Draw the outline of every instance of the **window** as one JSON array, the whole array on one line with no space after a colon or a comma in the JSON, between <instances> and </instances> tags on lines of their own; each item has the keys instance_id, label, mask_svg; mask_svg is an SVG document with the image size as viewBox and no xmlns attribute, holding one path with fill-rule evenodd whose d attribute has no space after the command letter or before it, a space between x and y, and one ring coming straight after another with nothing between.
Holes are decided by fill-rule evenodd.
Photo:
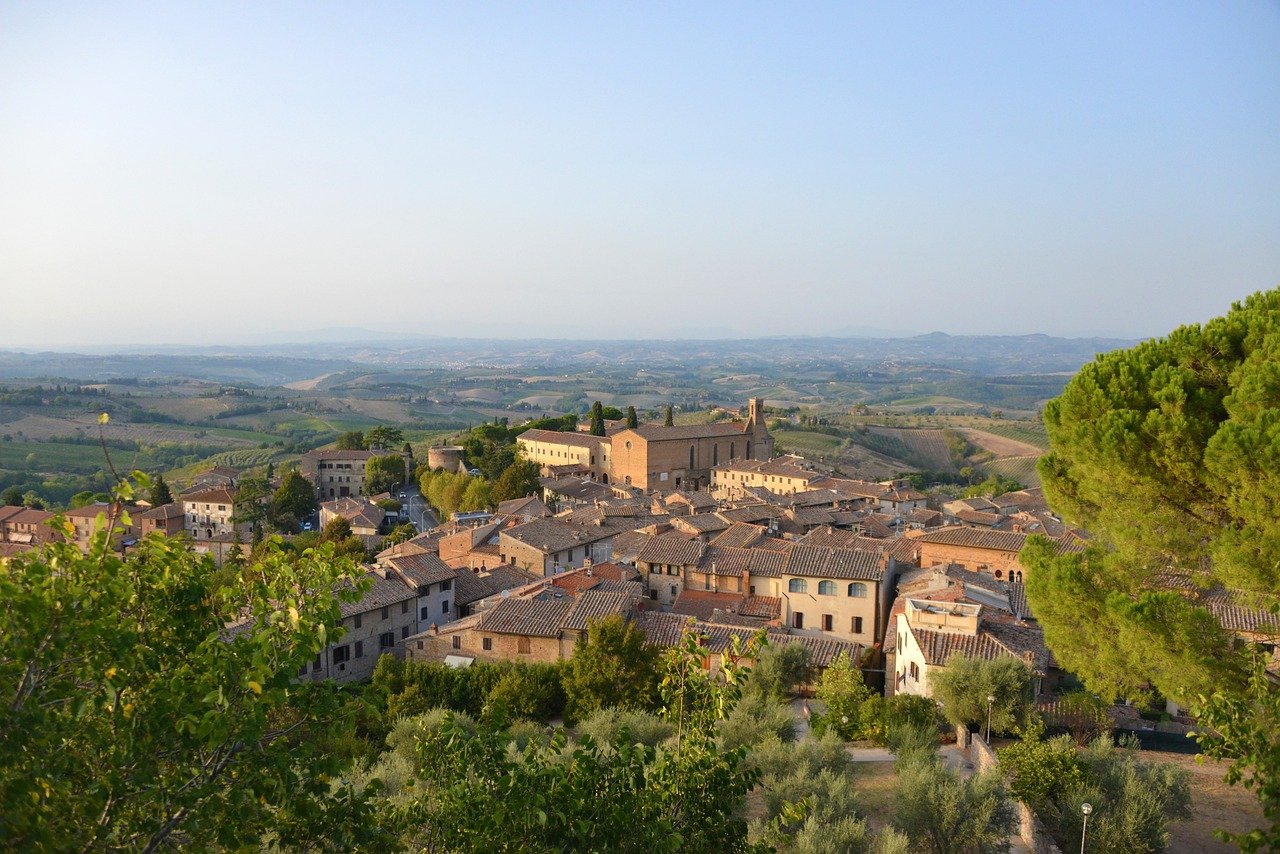
<instances>
[{"instance_id":1,"label":"window","mask_svg":"<svg viewBox=\"0 0 1280 854\"><path fill-rule=\"evenodd\" d=\"M394 632L386 632L379 635L379 645L380 649L387 649L393 647L395 642Z\"/></svg>"},{"instance_id":2,"label":"window","mask_svg":"<svg viewBox=\"0 0 1280 854\"><path fill-rule=\"evenodd\" d=\"M442 601L442 614L448 614L450 610L450 604L449 600Z\"/></svg>"},{"instance_id":3,"label":"window","mask_svg":"<svg viewBox=\"0 0 1280 854\"><path fill-rule=\"evenodd\" d=\"M911 679L918 681L919 677L919 670L918 666L916 662L911 662L909 670Z\"/></svg>"},{"instance_id":4,"label":"window","mask_svg":"<svg viewBox=\"0 0 1280 854\"><path fill-rule=\"evenodd\" d=\"M407 614L409 610L409 603L406 599L406 601L402 601L401 614Z\"/></svg>"},{"instance_id":5,"label":"window","mask_svg":"<svg viewBox=\"0 0 1280 854\"><path fill-rule=\"evenodd\" d=\"M833 616L829 614L824 614L822 617L822 631L833 631Z\"/></svg>"},{"instance_id":6,"label":"window","mask_svg":"<svg viewBox=\"0 0 1280 854\"><path fill-rule=\"evenodd\" d=\"M356 641L354 647L354 652L355 658L363 658L363 641Z\"/></svg>"},{"instance_id":7,"label":"window","mask_svg":"<svg viewBox=\"0 0 1280 854\"><path fill-rule=\"evenodd\" d=\"M322 659L321 654L317 654L313 662L312 667L312 671L316 672L320 670L322 665Z\"/></svg>"},{"instance_id":8,"label":"window","mask_svg":"<svg viewBox=\"0 0 1280 854\"><path fill-rule=\"evenodd\" d=\"M401 638L402 640L407 638L409 634L409 627L404 625L401 629Z\"/></svg>"},{"instance_id":9,"label":"window","mask_svg":"<svg viewBox=\"0 0 1280 854\"><path fill-rule=\"evenodd\" d=\"M863 631L863 617L853 617L851 623L852 623L851 628L853 634L861 634Z\"/></svg>"},{"instance_id":10,"label":"window","mask_svg":"<svg viewBox=\"0 0 1280 854\"><path fill-rule=\"evenodd\" d=\"M804 614L800 612L793 612L793 627L797 629L804 629Z\"/></svg>"},{"instance_id":11,"label":"window","mask_svg":"<svg viewBox=\"0 0 1280 854\"><path fill-rule=\"evenodd\" d=\"M673 597L677 595L677 585L670 585L670 593Z\"/></svg>"},{"instance_id":12,"label":"window","mask_svg":"<svg viewBox=\"0 0 1280 854\"><path fill-rule=\"evenodd\" d=\"M789 580L788 585L788 592L793 593L807 593L807 581L803 579L794 578Z\"/></svg>"},{"instance_id":13,"label":"window","mask_svg":"<svg viewBox=\"0 0 1280 854\"><path fill-rule=\"evenodd\" d=\"M420 620L427 620L429 617L429 606L422 606L420 613Z\"/></svg>"},{"instance_id":14,"label":"window","mask_svg":"<svg viewBox=\"0 0 1280 854\"><path fill-rule=\"evenodd\" d=\"M863 598L867 597L867 587L865 583L859 582L853 582L848 585L847 593L848 597Z\"/></svg>"},{"instance_id":15,"label":"window","mask_svg":"<svg viewBox=\"0 0 1280 854\"><path fill-rule=\"evenodd\" d=\"M454 635L451 640L452 640L452 648L456 650L461 648L461 635Z\"/></svg>"},{"instance_id":16,"label":"window","mask_svg":"<svg viewBox=\"0 0 1280 854\"><path fill-rule=\"evenodd\" d=\"M333 662L336 664L344 663L350 660L350 649L348 645L344 645L333 649Z\"/></svg>"},{"instance_id":17,"label":"window","mask_svg":"<svg viewBox=\"0 0 1280 854\"><path fill-rule=\"evenodd\" d=\"M691 446L689 450L689 468L691 469L695 468L695 447Z\"/></svg>"},{"instance_id":18,"label":"window","mask_svg":"<svg viewBox=\"0 0 1280 854\"><path fill-rule=\"evenodd\" d=\"M386 620L389 616L389 606L384 606L381 610L381 619Z\"/></svg>"},{"instance_id":19,"label":"window","mask_svg":"<svg viewBox=\"0 0 1280 854\"><path fill-rule=\"evenodd\" d=\"M518 639L518 648L517 650L519 654L531 654L531 642L529 637L525 636L520 636Z\"/></svg>"},{"instance_id":20,"label":"window","mask_svg":"<svg viewBox=\"0 0 1280 854\"><path fill-rule=\"evenodd\" d=\"M818 593L821 595L836 595L836 587L834 582L829 580L822 580L818 586Z\"/></svg>"},{"instance_id":21,"label":"window","mask_svg":"<svg viewBox=\"0 0 1280 854\"><path fill-rule=\"evenodd\" d=\"M492 639L488 637L484 637L482 641L482 646L483 650L488 651L492 651Z\"/></svg>"},{"instance_id":22,"label":"window","mask_svg":"<svg viewBox=\"0 0 1280 854\"><path fill-rule=\"evenodd\" d=\"M450 590L452 585L450 580L445 580L440 583L440 591L442 592Z\"/></svg>"},{"instance_id":23,"label":"window","mask_svg":"<svg viewBox=\"0 0 1280 854\"><path fill-rule=\"evenodd\" d=\"M731 443L730 447L729 454L731 460L736 458L735 443Z\"/></svg>"},{"instance_id":24,"label":"window","mask_svg":"<svg viewBox=\"0 0 1280 854\"><path fill-rule=\"evenodd\" d=\"M718 444L713 444L713 466L718 465Z\"/></svg>"},{"instance_id":25,"label":"window","mask_svg":"<svg viewBox=\"0 0 1280 854\"><path fill-rule=\"evenodd\" d=\"M356 614L354 618L354 627L357 629L361 628L362 624L362 614Z\"/></svg>"}]
</instances>

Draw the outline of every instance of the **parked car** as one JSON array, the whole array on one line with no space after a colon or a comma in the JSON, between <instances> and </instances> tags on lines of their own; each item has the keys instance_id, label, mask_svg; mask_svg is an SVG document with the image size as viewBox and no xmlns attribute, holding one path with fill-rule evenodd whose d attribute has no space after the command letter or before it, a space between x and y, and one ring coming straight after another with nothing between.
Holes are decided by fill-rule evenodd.
<instances>
[{"instance_id":1,"label":"parked car","mask_svg":"<svg viewBox=\"0 0 1280 854\"><path fill-rule=\"evenodd\" d=\"M304 531L311 531L313 528L312 523L308 522L302 523L301 529Z\"/></svg>"}]
</instances>

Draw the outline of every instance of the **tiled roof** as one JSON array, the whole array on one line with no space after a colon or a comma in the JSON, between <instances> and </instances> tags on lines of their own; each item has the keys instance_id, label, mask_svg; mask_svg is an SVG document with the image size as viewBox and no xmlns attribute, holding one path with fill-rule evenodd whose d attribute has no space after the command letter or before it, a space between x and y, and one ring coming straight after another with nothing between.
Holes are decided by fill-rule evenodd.
<instances>
[{"instance_id":1,"label":"tiled roof","mask_svg":"<svg viewBox=\"0 0 1280 854\"><path fill-rule=\"evenodd\" d=\"M591 568L593 575L605 579L619 582L636 580L639 576L638 571L631 566L623 566L610 562L594 564Z\"/></svg>"},{"instance_id":2,"label":"tiled roof","mask_svg":"<svg viewBox=\"0 0 1280 854\"><path fill-rule=\"evenodd\" d=\"M728 529L732 523L715 513L674 517L671 521L672 525L689 528L698 533L710 533L722 531Z\"/></svg>"},{"instance_id":3,"label":"tiled roof","mask_svg":"<svg viewBox=\"0 0 1280 854\"><path fill-rule=\"evenodd\" d=\"M767 520L781 518L785 512L780 507L767 504L758 504L749 506L719 511L717 515L730 522L756 523Z\"/></svg>"},{"instance_id":4,"label":"tiled roof","mask_svg":"<svg viewBox=\"0 0 1280 854\"><path fill-rule=\"evenodd\" d=\"M627 597L625 593L596 590L587 590L578 595L574 600L571 608L563 619L562 627L568 629L587 630L589 621L623 613Z\"/></svg>"},{"instance_id":5,"label":"tiled roof","mask_svg":"<svg viewBox=\"0 0 1280 854\"><path fill-rule=\"evenodd\" d=\"M184 503L198 503L221 504L229 505L234 503L234 494L226 488L215 488L183 494L180 499Z\"/></svg>"},{"instance_id":6,"label":"tiled roof","mask_svg":"<svg viewBox=\"0 0 1280 854\"><path fill-rule=\"evenodd\" d=\"M805 480L807 482L823 478L823 474L793 460L779 459L764 460L742 459L736 459L715 467L715 471L742 473L749 473Z\"/></svg>"},{"instance_id":7,"label":"tiled roof","mask_svg":"<svg viewBox=\"0 0 1280 854\"><path fill-rule=\"evenodd\" d=\"M532 495L525 497L499 502L496 512L501 516L534 512L538 515L545 515L546 507L538 496Z\"/></svg>"},{"instance_id":8,"label":"tiled roof","mask_svg":"<svg viewBox=\"0 0 1280 854\"><path fill-rule=\"evenodd\" d=\"M509 565L502 565L489 570L483 574L464 569L458 571L454 583L454 601L457 606L467 605L506 590L522 586L534 580L527 574Z\"/></svg>"},{"instance_id":9,"label":"tiled roof","mask_svg":"<svg viewBox=\"0 0 1280 854\"><path fill-rule=\"evenodd\" d=\"M742 436L748 426L747 422L731 422L702 425L678 425L669 427L660 425L642 425L614 435L624 438L628 432L633 432L650 442L672 440L691 440L703 438Z\"/></svg>"},{"instance_id":10,"label":"tiled roof","mask_svg":"<svg viewBox=\"0 0 1280 854\"><path fill-rule=\"evenodd\" d=\"M556 637L574 602L567 599L503 599L483 613L476 627L481 631L494 633L544 637Z\"/></svg>"},{"instance_id":11,"label":"tiled roof","mask_svg":"<svg viewBox=\"0 0 1280 854\"><path fill-rule=\"evenodd\" d=\"M654 564L681 566L692 566L697 565L705 546L697 540L691 540L678 534L668 533L652 538L637 554L637 561Z\"/></svg>"},{"instance_id":12,"label":"tiled roof","mask_svg":"<svg viewBox=\"0 0 1280 854\"><path fill-rule=\"evenodd\" d=\"M364 461L378 455L378 452L365 450L318 449L306 453L303 457L315 460L331 461L336 460L357 460Z\"/></svg>"},{"instance_id":13,"label":"tiled roof","mask_svg":"<svg viewBox=\"0 0 1280 854\"><path fill-rule=\"evenodd\" d=\"M781 614L781 598L749 595L744 598L738 609L738 613L743 616L769 620L779 619Z\"/></svg>"},{"instance_id":14,"label":"tiled roof","mask_svg":"<svg viewBox=\"0 0 1280 854\"><path fill-rule=\"evenodd\" d=\"M636 615L636 625L645 633L647 643L654 646L669 647L679 643L686 629L695 631L702 636L703 645L713 654L721 653L730 647L732 637L737 636L745 645L756 632L752 628L705 622L679 614L655 612L642 612ZM811 664L823 669L841 652L847 652L855 663L860 659L862 648L859 644L820 637L792 635L781 629L765 629L770 644L800 643L811 651Z\"/></svg>"},{"instance_id":15,"label":"tiled roof","mask_svg":"<svg viewBox=\"0 0 1280 854\"><path fill-rule=\"evenodd\" d=\"M553 478L541 478L540 482L544 489L554 494L581 501L592 501L611 498L613 494L612 489L607 485L579 476Z\"/></svg>"},{"instance_id":16,"label":"tiled roof","mask_svg":"<svg viewBox=\"0 0 1280 854\"><path fill-rule=\"evenodd\" d=\"M745 597L739 593L729 593L710 591L701 591L685 589L676 598L671 607L673 613L695 617L706 622L712 619L716 611L737 612Z\"/></svg>"},{"instance_id":17,"label":"tiled roof","mask_svg":"<svg viewBox=\"0 0 1280 854\"><path fill-rule=\"evenodd\" d=\"M676 503L687 504L696 511L711 510L718 506L718 502L715 497L704 491L677 491L666 496L664 502L669 505Z\"/></svg>"},{"instance_id":18,"label":"tiled roof","mask_svg":"<svg viewBox=\"0 0 1280 854\"><path fill-rule=\"evenodd\" d=\"M872 498L877 499L893 490L889 487L878 483L832 477L826 477L809 484L813 488L821 488L830 489L843 496L854 498Z\"/></svg>"},{"instance_id":19,"label":"tiled roof","mask_svg":"<svg viewBox=\"0 0 1280 854\"><path fill-rule=\"evenodd\" d=\"M610 443L610 438L595 436L587 433L564 431L553 431L542 429L530 429L524 431L517 436L517 441L525 441L564 445L594 449Z\"/></svg>"},{"instance_id":20,"label":"tiled roof","mask_svg":"<svg viewBox=\"0 0 1280 854\"><path fill-rule=\"evenodd\" d=\"M1177 591L1193 602L1206 608L1227 631L1250 634L1262 632L1273 634L1280 632L1280 618L1269 610L1280 602L1276 597L1238 589L1232 589L1216 583L1206 588L1199 585L1196 579L1186 573L1169 572L1158 574L1154 587Z\"/></svg>"},{"instance_id":21,"label":"tiled roof","mask_svg":"<svg viewBox=\"0 0 1280 854\"><path fill-rule=\"evenodd\" d=\"M100 514L110 517L111 513L112 505L106 502L94 502L78 508L67 510L63 512L64 517L71 518L82 518L95 519Z\"/></svg>"},{"instance_id":22,"label":"tiled roof","mask_svg":"<svg viewBox=\"0 0 1280 854\"><path fill-rule=\"evenodd\" d=\"M386 562L402 576L407 582L416 586L423 586L453 579L458 575L459 571L448 566L434 553L427 552L420 554L404 555L390 558Z\"/></svg>"},{"instance_id":23,"label":"tiled roof","mask_svg":"<svg viewBox=\"0 0 1280 854\"><path fill-rule=\"evenodd\" d=\"M550 580L551 585L564 590L572 596L576 596L601 584L602 579L578 570L553 576Z\"/></svg>"},{"instance_id":24,"label":"tiled roof","mask_svg":"<svg viewBox=\"0 0 1280 854\"><path fill-rule=\"evenodd\" d=\"M879 581L883 579L883 571L879 554L875 552L838 548L821 548L797 545L790 550L782 574L845 579L872 580Z\"/></svg>"},{"instance_id":25,"label":"tiled roof","mask_svg":"<svg viewBox=\"0 0 1280 854\"><path fill-rule=\"evenodd\" d=\"M547 554L557 553L579 545L588 544L611 536L617 531L608 527L578 524L558 518L539 518L501 531L503 536L508 536Z\"/></svg>"},{"instance_id":26,"label":"tiled roof","mask_svg":"<svg viewBox=\"0 0 1280 854\"><path fill-rule=\"evenodd\" d=\"M771 577L780 577L788 553L758 548L739 548L707 546L698 567L699 571L717 576L741 576L746 569L752 576Z\"/></svg>"},{"instance_id":27,"label":"tiled roof","mask_svg":"<svg viewBox=\"0 0 1280 854\"><path fill-rule=\"evenodd\" d=\"M986 527L993 527L999 524L1004 517L1000 516L998 513L986 512L968 509L959 510L953 514L956 519L971 525L976 525Z\"/></svg>"},{"instance_id":28,"label":"tiled roof","mask_svg":"<svg viewBox=\"0 0 1280 854\"><path fill-rule=\"evenodd\" d=\"M990 622L984 619L976 634L936 631L912 626L911 630L927 663L931 665L945 666L951 657L958 654L989 660L1010 657L1025 661L1035 672L1045 673L1049 663L1048 651L1044 644L1042 631L1031 627L1012 623Z\"/></svg>"},{"instance_id":29,"label":"tiled roof","mask_svg":"<svg viewBox=\"0 0 1280 854\"><path fill-rule=\"evenodd\" d=\"M164 520L183 517L184 513L182 507L174 501L169 503L157 506L143 512L137 514L136 518L152 520Z\"/></svg>"},{"instance_id":30,"label":"tiled roof","mask_svg":"<svg viewBox=\"0 0 1280 854\"><path fill-rule=\"evenodd\" d=\"M925 533L916 538L917 542L996 550L1006 552L1018 552L1024 546L1028 535L1010 531L983 530L965 527L948 527ZM1084 550L1084 543L1073 538L1056 538L1059 552L1080 552Z\"/></svg>"},{"instance_id":31,"label":"tiled roof","mask_svg":"<svg viewBox=\"0 0 1280 854\"><path fill-rule=\"evenodd\" d=\"M612 542L612 559L619 562L628 563L635 560L640 550L652 539L653 535L634 530L621 532L615 536Z\"/></svg>"},{"instance_id":32,"label":"tiled roof","mask_svg":"<svg viewBox=\"0 0 1280 854\"><path fill-rule=\"evenodd\" d=\"M343 617L366 613L384 607L395 605L406 600L417 600L417 591L396 578L384 578L375 571L367 574L372 577L373 584L360 600L353 602L340 602L340 609Z\"/></svg>"},{"instance_id":33,"label":"tiled roof","mask_svg":"<svg viewBox=\"0 0 1280 854\"><path fill-rule=\"evenodd\" d=\"M746 548L756 544L767 535L767 529L763 527L746 523L734 523L733 525L719 534L710 541L710 545L725 547Z\"/></svg>"}]
</instances>

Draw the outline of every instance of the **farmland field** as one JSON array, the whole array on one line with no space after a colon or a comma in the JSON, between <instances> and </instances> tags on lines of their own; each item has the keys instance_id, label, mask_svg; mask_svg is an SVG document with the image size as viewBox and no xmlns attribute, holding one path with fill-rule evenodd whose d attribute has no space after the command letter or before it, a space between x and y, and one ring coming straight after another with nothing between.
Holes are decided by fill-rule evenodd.
<instances>
[{"instance_id":1,"label":"farmland field","mask_svg":"<svg viewBox=\"0 0 1280 854\"><path fill-rule=\"evenodd\" d=\"M0 441L0 469L24 471L69 472L80 474L94 473L105 468L103 452L99 446L92 444L78 444L43 442ZM128 452L113 451L118 456Z\"/></svg>"},{"instance_id":2,"label":"farmland field","mask_svg":"<svg viewBox=\"0 0 1280 854\"><path fill-rule=\"evenodd\" d=\"M1011 457L994 460L987 463L983 468L990 472L1000 474L1018 481L1028 487L1039 486L1040 482L1036 467L1038 456L1023 456L1021 457Z\"/></svg>"},{"instance_id":3,"label":"farmland field","mask_svg":"<svg viewBox=\"0 0 1280 854\"><path fill-rule=\"evenodd\" d=\"M900 429L881 427L869 427L871 432L896 438L906 445L910 453L909 459L923 468L940 471L950 471L954 468L951 452L943 430L930 429Z\"/></svg>"},{"instance_id":4,"label":"farmland field","mask_svg":"<svg viewBox=\"0 0 1280 854\"><path fill-rule=\"evenodd\" d=\"M959 432L972 443L994 454L996 458L1027 456L1038 456L1042 450L1038 446L983 430L964 429Z\"/></svg>"},{"instance_id":5,"label":"farmland field","mask_svg":"<svg viewBox=\"0 0 1280 854\"><path fill-rule=\"evenodd\" d=\"M775 432L776 445L788 451L793 451L801 454L828 455L837 451L843 444L842 440L838 437L816 432L786 430Z\"/></svg>"}]
</instances>

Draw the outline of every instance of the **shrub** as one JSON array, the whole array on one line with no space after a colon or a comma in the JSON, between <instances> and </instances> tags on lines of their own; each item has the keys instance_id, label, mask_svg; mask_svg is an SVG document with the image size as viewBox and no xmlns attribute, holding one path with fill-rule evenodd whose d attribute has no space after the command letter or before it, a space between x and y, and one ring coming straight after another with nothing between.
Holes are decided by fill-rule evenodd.
<instances>
[{"instance_id":1,"label":"shrub","mask_svg":"<svg viewBox=\"0 0 1280 854\"><path fill-rule=\"evenodd\" d=\"M723 748L728 749L741 746L754 746L769 737L775 737L785 742L794 741L796 736L796 724L794 716L789 706L770 695L752 693L743 696L725 719L718 722L719 736Z\"/></svg>"},{"instance_id":2,"label":"shrub","mask_svg":"<svg viewBox=\"0 0 1280 854\"><path fill-rule=\"evenodd\" d=\"M756 659L748 684L748 691L757 691L779 698L785 697L794 691L795 687L810 680L811 654L808 648L795 641L784 644L765 644Z\"/></svg>"},{"instance_id":3,"label":"shrub","mask_svg":"<svg viewBox=\"0 0 1280 854\"><path fill-rule=\"evenodd\" d=\"M629 743L640 743L654 748L675 734L675 726L654 713L645 711L612 707L599 710L578 725L580 733L590 736L601 744L617 744L621 731L626 729Z\"/></svg>"},{"instance_id":4,"label":"shrub","mask_svg":"<svg viewBox=\"0 0 1280 854\"><path fill-rule=\"evenodd\" d=\"M859 670L855 668L846 652L841 652L830 664L823 674L815 697L825 705L825 711L812 721L815 732L833 731L846 741L859 737L862 724L861 711L863 704L873 695L865 683Z\"/></svg>"},{"instance_id":5,"label":"shrub","mask_svg":"<svg viewBox=\"0 0 1280 854\"><path fill-rule=\"evenodd\" d=\"M946 666L930 677L934 696L942 704L946 718L954 724L986 726L989 711L992 732L1008 732L1023 724L1033 711L1033 683L1031 670L1020 660L1009 658L989 660L957 655L950 658ZM988 697L995 697L994 703L988 704Z\"/></svg>"},{"instance_id":6,"label":"shrub","mask_svg":"<svg viewBox=\"0 0 1280 854\"><path fill-rule=\"evenodd\" d=\"M966 780L949 769L935 756L916 756L912 761L898 762L895 792L897 811L895 822L910 838L914 849L929 854L950 854L962 851L990 851L1007 850L1007 839L1016 826L1016 812L1008 798L999 773L991 772Z\"/></svg>"},{"instance_id":7,"label":"shrub","mask_svg":"<svg viewBox=\"0 0 1280 854\"><path fill-rule=\"evenodd\" d=\"M561 681L562 668L557 664L517 663L501 676L486 697L484 712L487 717L499 721L522 718L534 721L546 722L563 714L565 705L565 696Z\"/></svg>"}]
</instances>

